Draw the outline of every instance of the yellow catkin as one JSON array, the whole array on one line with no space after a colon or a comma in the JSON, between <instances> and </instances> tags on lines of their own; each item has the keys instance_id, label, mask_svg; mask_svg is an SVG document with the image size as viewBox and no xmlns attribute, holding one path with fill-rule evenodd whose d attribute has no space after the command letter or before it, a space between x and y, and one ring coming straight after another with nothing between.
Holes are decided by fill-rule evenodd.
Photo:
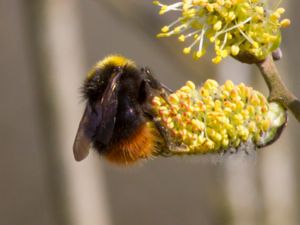
<instances>
[{"instance_id":1,"label":"yellow catkin","mask_svg":"<svg viewBox=\"0 0 300 225\"><path fill-rule=\"evenodd\" d=\"M203 153L225 151L232 147L237 148L241 143L250 142L258 146L262 145L271 139L275 136L274 130L283 125L285 121L285 110L273 102L271 106L263 95L244 84L234 85L232 81L226 81L224 85L220 85L214 80L208 79L201 87L197 88L193 82L189 81L185 85L175 92L168 96L168 103L161 97L155 97L152 101L152 106L162 126L166 128L171 140L184 146L186 152L195 153ZM274 123L272 121L281 121Z\"/></svg>"}]
</instances>

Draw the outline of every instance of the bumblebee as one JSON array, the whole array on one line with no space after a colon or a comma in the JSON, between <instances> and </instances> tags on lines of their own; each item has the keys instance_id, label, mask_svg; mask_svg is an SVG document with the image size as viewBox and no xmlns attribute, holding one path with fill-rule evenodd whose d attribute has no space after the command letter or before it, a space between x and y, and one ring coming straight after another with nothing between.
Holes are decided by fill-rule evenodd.
<instances>
[{"instance_id":1,"label":"bumblebee","mask_svg":"<svg viewBox=\"0 0 300 225\"><path fill-rule=\"evenodd\" d=\"M162 138L160 130L152 117L150 103L151 99L155 96L159 95L163 96L169 89L154 78L148 68L144 68L138 69L135 63L131 60L119 55L111 55L98 62L88 75L84 82L82 90L84 98L86 101L86 107L78 128L73 147L73 151L75 160L80 161L87 157L90 147L92 147L107 159L112 162L120 164L128 164L133 163L141 159L148 158L156 153L158 140Z\"/></svg>"}]
</instances>

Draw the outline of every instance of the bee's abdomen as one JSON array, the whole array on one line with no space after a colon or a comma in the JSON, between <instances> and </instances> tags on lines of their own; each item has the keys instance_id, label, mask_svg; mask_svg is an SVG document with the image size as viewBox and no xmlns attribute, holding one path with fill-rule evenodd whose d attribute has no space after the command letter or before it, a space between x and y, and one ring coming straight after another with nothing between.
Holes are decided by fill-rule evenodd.
<instances>
[{"instance_id":1,"label":"bee's abdomen","mask_svg":"<svg viewBox=\"0 0 300 225\"><path fill-rule=\"evenodd\" d=\"M124 164L124 165L133 163L141 159L145 159L151 157L155 151L155 147L156 133L155 129L151 126L150 122L139 125L141 126L134 131L129 137L121 139L118 142L112 143L108 150L104 154L107 159L112 162L120 164Z\"/></svg>"}]
</instances>

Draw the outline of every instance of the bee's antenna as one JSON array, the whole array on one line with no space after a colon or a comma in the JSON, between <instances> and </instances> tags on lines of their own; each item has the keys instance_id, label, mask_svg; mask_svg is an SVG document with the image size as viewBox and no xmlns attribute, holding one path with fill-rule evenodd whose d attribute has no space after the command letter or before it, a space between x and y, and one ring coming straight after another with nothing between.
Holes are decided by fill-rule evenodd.
<instances>
[{"instance_id":1,"label":"bee's antenna","mask_svg":"<svg viewBox=\"0 0 300 225\"><path fill-rule=\"evenodd\" d=\"M161 86L170 93L173 93L174 91L164 84L160 82Z\"/></svg>"},{"instance_id":2,"label":"bee's antenna","mask_svg":"<svg viewBox=\"0 0 300 225\"><path fill-rule=\"evenodd\" d=\"M149 68L147 67L142 67L141 70L142 72L150 76L150 77L154 77L153 76ZM162 88L170 93L174 93L172 92L174 91L167 86L161 82L159 81L157 81Z\"/></svg>"}]
</instances>

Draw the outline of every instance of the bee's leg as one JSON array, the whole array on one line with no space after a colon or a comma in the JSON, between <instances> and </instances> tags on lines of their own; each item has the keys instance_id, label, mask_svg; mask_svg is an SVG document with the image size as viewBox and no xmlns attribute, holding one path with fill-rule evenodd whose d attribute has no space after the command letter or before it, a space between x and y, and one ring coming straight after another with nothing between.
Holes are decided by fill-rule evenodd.
<instances>
[{"instance_id":1,"label":"bee's leg","mask_svg":"<svg viewBox=\"0 0 300 225\"><path fill-rule=\"evenodd\" d=\"M161 125L159 120L151 115L151 113L145 112L144 112L146 116L154 125L162 139L164 143L160 145L159 146L159 150L158 154L166 157L174 155L172 149L175 149L175 145L171 140L169 135L166 129Z\"/></svg>"},{"instance_id":2,"label":"bee's leg","mask_svg":"<svg viewBox=\"0 0 300 225\"><path fill-rule=\"evenodd\" d=\"M160 94L160 92L158 92L150 85L150 81L148 79L144 79L141 83L139 91L139 96L138 100L147 119L153 122L157 130L165 143L161 146L160 147L161 153L162 151L167 152L166 148L169 144L169 138L167 132L163 126L161 126L160 121L156 118L153 110L151 105L151 101L153 97ZM168 154L164 154L162 155L166 155Z\"/></svg>"},{"instance_id":3,"label":"bee's leg","mask_svg":"<svg viewBox=\"0 0 300 225\"><path fill-rule=\"evenodd\" d=\"M164 141L163 145L159 145L160 148L158 154L166 157L170 156L175 155L185 154L189 152L189 150L187 146L181 143L175 143L170 136L169 132L168 132L164 126L162 126L159 120L151 115L151 114L145 112L145 115L154 123L155 127Z\"/></svg>"},{"instance_id":4,"label":"bee's leg","mask_svg":"<svg viewBox=\"0 0 300 225\"><path fill-rule=\"evenodd\" d=\"M163 90L160 94L160 98L161 96L167 104L170 105L171 105L168 99L168 97L167 93Z\"/></svg>"},{"instance_id":5,"label":"bee's leg","mask_svg":"<svg viewBox=\"0 0 300 225\"><path fill-rule=\"evenodd\" d=\"M149 81L150 80L144 79L146 80L143 80L140 86L139 97L139 101L141 104L144 113L147 118L153 122L160 135L164 141L164 145L160 150L159 154L161 155L168 156L175 154L185 153L187 152L187 148L181 144L176 143L171 139L170 135L165 127L161 125L160 121L156 118L154 113L150 102L154 96L160 95L168 104L170 104L167 97L168 97L167 94L164 89L161 89L158 93L153 87Z\"/></svg>"}]
</instances>

